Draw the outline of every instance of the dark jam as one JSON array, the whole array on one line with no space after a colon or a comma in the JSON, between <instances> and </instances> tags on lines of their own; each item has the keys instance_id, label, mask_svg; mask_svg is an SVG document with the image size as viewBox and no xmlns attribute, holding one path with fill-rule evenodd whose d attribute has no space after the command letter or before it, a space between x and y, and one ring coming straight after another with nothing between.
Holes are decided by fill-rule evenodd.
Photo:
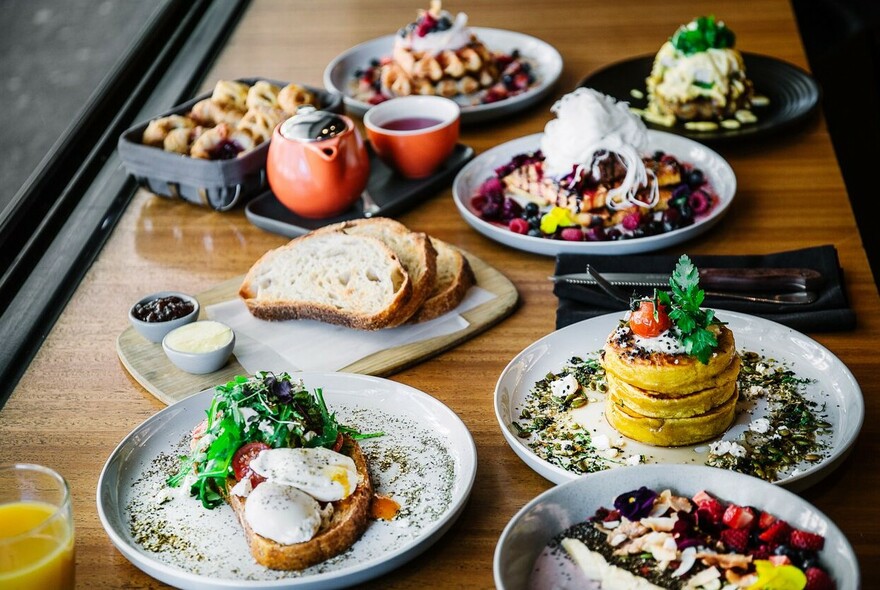
<instances>
[{"instance_id":1,"label":"dark jam","mask_svg":"<svg viewBox=\"0 0 880 590\"><path fill-rule=\"evenodd\" d=\"M148 301L148 302L136 304L133 310L133 315L138 319L145 322L152 323L169 321L183 317L191 313L194 309L193 303L176 296L167 296Z\"/></svg>"}]
</instances>

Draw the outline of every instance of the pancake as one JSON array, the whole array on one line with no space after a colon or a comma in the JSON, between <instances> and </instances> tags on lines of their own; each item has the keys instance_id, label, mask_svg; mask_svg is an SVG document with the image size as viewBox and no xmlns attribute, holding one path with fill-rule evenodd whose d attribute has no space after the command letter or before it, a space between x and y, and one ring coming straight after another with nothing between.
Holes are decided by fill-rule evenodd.
<instances>
[{"instance_id":1,"label":"pancake","mask_svg":"<svg viewBox=\"0 0 880 590\"><path fill-rule=\"evenodd\" d=\"M633 333L628 329L615 329L608 338L602 352L602 363L607 373L611 373L622 381L641 389L672 395L680 395L720 385L715 379L727 369L736 355L733 333L724 325L715 325L710 328L717 331L718 346L705 365L695 357L682 353L650 352L635 345Z\"/></svg>"},{"instance_id":2,"label":"pancake","mask_svg":"<svg viewBox=\"0 0 880 590\"><path fill-rule=\"evenodd\" d=\"M736 403L738 399L738 391L735 386L734 394L722 404L705 413L685 418L660 418L644 416L630 409L611 402L609 397L605 407L605 416L612 427L625 436L643 443L658 446L681 446L699 443L716 437L725 431L734 420L736 413Z\"/></svg>"},{"instance_id":3,"label":"pancake","mask_svg":"<svg viewBox=\"0 0 880 590\"><path fill-rule=\"evenodd\" d=\"M716 385L683 395L670 395L638 388L621 380L612 374L606 373L607 394L612 402L647 417L666 418L684 418L703 414L724 403L735 394L740 362L737 355L729 368L722 373L730 378Z\"/></svg>"}]
</instances>

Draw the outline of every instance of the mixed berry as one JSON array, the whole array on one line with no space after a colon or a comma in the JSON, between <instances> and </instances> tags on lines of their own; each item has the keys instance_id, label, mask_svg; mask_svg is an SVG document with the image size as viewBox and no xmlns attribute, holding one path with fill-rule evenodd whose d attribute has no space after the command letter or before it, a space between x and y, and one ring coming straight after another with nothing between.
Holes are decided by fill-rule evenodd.
<instances>
[{"instance_id":1,"label":"mixed berry","mask_svg":"<svg viewBox=\"0 0 880 590\"><path fill-rule=\"evenodd\" d=\"M612 209L604 204L595 208L596 194L614 186L625 172L616 158L601 154L592 167L573 166L571 173L552 182L543 175L543 154L539 150L517 155L509 162L495 170L495 175L484 182L470 203L482 220L505 227L513 232L534 237L570 241L588 241L593 242L623 240L661 234L689 226L713 209L718 200L703 171L691 165L680 162L675 156L659 151L643 159L648 169L662 171L677 181L660 186L660 201L653 207L632 206L624 209ZM538 190L550 192L550 199L531 199L512 194L511 186L519 188L518 194L531 193L528 187L518 186L522 178L530 178L532 185L544 183Z\"/></svg>"},{"instance_id":2,"label":"mixed berry","mask_svg":"<svg viewBox=\"0 0 880 590\"><path fill-rule=\"evenodd\" d=\"M587 522L573 526L554 538L553 544L564 547L574 539L583 543L591 550L600 553L610 563L666 588L743 588L762 589L783 588L795 590L833 590L837 585L818 558L826 542L822 535L801 529L758 508L725 503L702 490L691 498L672 495L669 489L659 493L645 487L617 496L612 508L600 507Z\"/></svg>"}]
</instances>

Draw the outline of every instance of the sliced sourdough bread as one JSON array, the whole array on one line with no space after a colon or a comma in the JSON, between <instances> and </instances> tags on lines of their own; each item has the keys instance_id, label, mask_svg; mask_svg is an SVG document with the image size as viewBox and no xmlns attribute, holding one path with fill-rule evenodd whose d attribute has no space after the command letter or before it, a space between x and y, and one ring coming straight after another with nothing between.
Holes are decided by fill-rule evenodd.
<instances>
[{"instance_id":1,"label":"sliced sourdough bread","mask_svg":"<svg viewBox=\"0 0 880 590\"><path fill-rule=\"evenodd\" d=\"M359 329L372 330L398 325L410 317L409 303L413 292L413 284L409 274L393 250L381 240L365 233L353 235L342 231L321 230L293 239L287 244L264 254L248 271L238 293L255 317L268 320L312 319Z\"/></svg>"},{"instance_id":2,"label":"sliced sourdough bread","mask_svg":"<svg viewBox=\"0 0 880 590\"><path fill-rule=\"evenodd\" d=\"M244 530L251 554L258 563L268 568L278 570L300 570L328 559L345 551L355 543L367 526L373 495L373 491L366 458L357 442L346 436L340 452L353 458L359 477L359 484L348 497L333 503L333 515L311 540L300 543L284 545L255 533L244 516L247 499L228 492L236 482L232 477L226 480L226 499L232 508Z\"/></svg>"},{"instance_id":3,"label":"sliced sourdough bread","mask_svg":"<svg viewBox=\"0 0 880 590\"><path fill-rule=\"evenodd\" d=\"M431 294L435 281L437 270L437 253L426 233L412 231L403 224L390 218L376 217L353 220L329 226L317 231L340 231L353 236L369 236L380 240L394 252L407 272L412 283L412 293L407 302L403 304L396 323L390 323L389 327L404 323L418 311Z\"/></svg>"},{"instance_id":4,"label":"sliced sourdough bread","mask_svg":"<svg viewBox=\"0 0 880 590\"><path fill-rule=\"evenodd\" d=\"M469 288L476 283L475 275L469 262L459 249L441 240L431 237L430 241L437 252L437 269L435 282L429 296L410 321L415 322L421 322L433 319L456 308L464 298Z\"/></svg>"}]
</instances>

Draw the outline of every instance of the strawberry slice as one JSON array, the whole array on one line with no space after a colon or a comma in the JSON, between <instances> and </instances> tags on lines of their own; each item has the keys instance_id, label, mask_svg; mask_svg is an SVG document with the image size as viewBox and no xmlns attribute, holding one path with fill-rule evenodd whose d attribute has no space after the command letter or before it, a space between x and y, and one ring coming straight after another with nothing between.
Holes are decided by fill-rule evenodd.
<instances>
[{"instance_id":1,"label":"strawberry slice","mask_svg":"<svg viewBox=\"0 0 880 590\"><path fill-rule=\"evenodd\" d=\"M735 529L748 529L756 519L752 508L739 506L734 504L730 504L723 514L722 521L728 526Z\"/></svg>"},{"instance_id":2,"label":"strawberry slice","mask_svg":"<svg viewBox=\"0 0 880 590\"><path fill-rule=\"evenodd\" d=\"M758 536L764 542L777 544L787 542L793 528L784 520L777 520Z\"/></svg>"},{"instance_id":3,"label":"strawberry slice","mask_svg":"<svg viewBox=\"0 0 880 590\"><path fill-rule=\"evenodd\" d=\"M758 522L758 528L763 531L767 529L778 520L775 516L767 512L761 512Z\"/></svg>"},{"instance_id":4,"label":"strawberry slice","mask_svg":"<svg viewBox=\"0 0 880 590\"><path fill-rule=\"evenodd\" d=\"M797 529L791 531L789 540L789 544L796 549L812 551L820 551L824 546L824 537L821 535Z\"/></svg>"}]
</instances>

